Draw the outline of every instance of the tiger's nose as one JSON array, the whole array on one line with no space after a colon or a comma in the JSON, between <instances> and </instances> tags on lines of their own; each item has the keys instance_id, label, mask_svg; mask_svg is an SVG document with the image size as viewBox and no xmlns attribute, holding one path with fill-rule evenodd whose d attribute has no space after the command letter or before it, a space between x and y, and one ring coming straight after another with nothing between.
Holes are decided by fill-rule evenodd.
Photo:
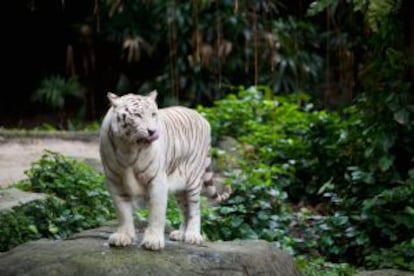
<instances>
[{"instance_id":1,"label":"tiger's nose","mask_svg":"<svg viewBox=\"0 0 414 276\"><path fill-rule=\"evenodd\" d=\"M148 129L148 135L151 136L157 131L155 130Z\"/></svg>"}]
</instances>

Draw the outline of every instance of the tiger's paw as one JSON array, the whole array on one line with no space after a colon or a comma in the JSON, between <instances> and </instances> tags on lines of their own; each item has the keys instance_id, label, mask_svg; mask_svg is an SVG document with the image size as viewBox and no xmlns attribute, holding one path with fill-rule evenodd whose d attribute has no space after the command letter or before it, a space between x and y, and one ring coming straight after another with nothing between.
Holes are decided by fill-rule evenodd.
<instances>
[{"instance_id":1,"label":"tiger's paw","mask_svg":"<svg viewBox=\"0 0 414 276\"><path fill-rule=\"evenodd\" d=\"M130 245L134 242L135 238L135 234L133 234L126 232L115 232L109 236L109 241L108 239L109 245L119 247L124 247Z\"/></svg>"},{"instance_id":2,"label":"tiger's paw","mask_svg":"<svg viewBox=\"0 0 414 276\"><path fill-rule=\"evenodd\" d=\"M144 235L141 245L144 249L151 250L155 251L163 249L165 247L164 236L162 233L158 235L155 231L148 229L146 229Z\"/></svg>"},{"instance_id":3,"label":"tiger's paw","mask_svg":"<svg viewBox=\"0 0 414 276\"><path fill-rule=\"evenodd\" d=\"M184 239L184 232L179 230L174 230L176 231L172 231L169 236L169 239L173 241L183 241Z\"/></svg>"},{"instance_id":4,"label":"tiger's paw","mask_svg":"<svg viewBox=\"0 0 414 276\"><path fill-rule=\"evenodd\" d=\"M191 244L199 245L202 244L203 240L203 239L200 233L198 232L191 232L187 231L184 235L184 242Z\"/></svg>"}]
</instances>

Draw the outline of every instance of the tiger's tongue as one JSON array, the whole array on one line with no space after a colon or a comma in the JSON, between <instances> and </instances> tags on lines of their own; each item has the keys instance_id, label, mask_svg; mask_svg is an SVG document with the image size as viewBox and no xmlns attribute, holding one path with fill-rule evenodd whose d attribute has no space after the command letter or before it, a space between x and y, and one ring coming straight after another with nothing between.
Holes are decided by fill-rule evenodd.
<instances>
[{"instance_id":1,"label":"tiger's tongue","mask_svg":"<svg viewBox=\"0 0 414 276\"><path fill-rule=\"evenodd\" d=\"M141 143L151 143L158 139L159 137L159 133L157 132L152 135L144 138L141 138L136 141L138 144Z\"/></svg>"},{"instance_id":2,"label":"tiger's tongue","mask_svg":"<svg viewBox=\"0 0 414 276\"><path fill-rule=\"evenodd\" d=\"M146 138L146 139L148 142L152 142L158 139L159 138L159 134L160 133L156 132L154 134Z\"/></svg>"}]
</instances>

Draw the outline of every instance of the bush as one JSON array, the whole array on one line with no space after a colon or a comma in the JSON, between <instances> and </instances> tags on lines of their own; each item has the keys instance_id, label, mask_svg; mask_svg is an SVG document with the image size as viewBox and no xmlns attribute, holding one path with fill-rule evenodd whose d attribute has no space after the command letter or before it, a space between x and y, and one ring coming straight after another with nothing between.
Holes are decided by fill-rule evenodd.
<instances>
[{"instance_id":1,"label":"bush","mask_svg":"<svg viewBox=\"0 0 414 276\"><path fill-rule=\"evenodd\" d=\"M242 172L229 178L235 192L228 202L218 207L209 216L210 220L205 221L203 230L213 239L260 238L278 242L280 246L297 254L321 255L332 261L349 261L356 265L394 267L412 269L412 244L414 193L413 168L412 161L404 157L412 151L412 143L396 141L413 141L409 127L402 128L391 116L391 122L373 123L362 110L366 110L366 101L361 101L339 113L316 110L305 94L294 94L282 97L273 95L264 86L245 89L241 87L237 92L216 103L212 108L198 108L212 124L215 144L222 136L229 135L240 141L241 160L237 162Z\"/></svg>"},{"instance_id":2,"label":"bush","mask_svg":"<svg viewBox=\"0 0 414 276\"><path fill-rule=\"evenodd\" d=\"M220 137L229 135L234 137L249 149L244 151L245 162L254 167L257 162L270 166L279 172L273 174L274 180L280 186L288 191L291 200L298 201L302 199L320 201L319 191L324 183L335 183L337 177L343 178L341 174L350 163L338 154L338 149L346 142L348 122L344 120L336 113L316 110L306 94L294 94L287 96L279 96L273 97L268 88L262 87L256 88L252 87L248 89L240 88L237 95L230 95L221 101L217 101L215 107L211 108L200 107L199 109L212 124L213 140L216 144Z\"/></svg>"},{"instance_id":3,"label":"bush","mask_svg":"<svg viewBox=\"0 0 414 276\"><path fill-rule=\"evenodd\" d=\"M69 216L66 212L66 207L60 199L53 197L48 197L45 201L38 200L13 208L13 210L0 214L0 252L8 250L18 245L31 240L35 240L43 237L48 238L53 238L64 237L73 231L68 230L64 224L65 222L70 220Z\"/></svg>"},{"instance_id":4,"label":"bush","mask_svg":"<svg viewBox=\"0 0 414 276\"><path fill-rule=\"evenodd\" d=\"M104 183L103 176L84 163L53 152L47 151L38 161L33 163L31 168L26 173L29 179L21 182L16 185L23 190L49 194L45 201L35 201L16 207L11 211L0 216L0 251L4 251L24 242L42 237L51 238L63 238L81 230L95 227L114 217L114 212L112 202Z\"/></svg>"},{"instance_id":5,"label":"bush","mask_svg":"<svg viewBox=\"0 0 414 276\"><path fill-rule=\"evenodd\" d=\"M248 170L244 168L241 173L231 175L230 178L234 191L231 197L224 203L218 206L213 206L203 214L205 218L203 220L203 229L206 235L211 239L215 240L220 239L224 240L243 239L254 239L279 240L276 238L282 238L283 234L278 231L281 223L287 223L287 221L282 221L278 215L286 213L284 201L287 194L277 187L272 187L272 171L267 168L260 168L260 164L259 167L254 169Z\"/></svg>"},{"instance_id":6,"label":"bush","mask_svg":"<svg viewBox=\"0 0 414 276\"><path fill-rule=\"evenodd\" d=\"M301 272L303 276L352 276L356 274L355 269L348 264L344 263L339 263L337 264L328 262L324 259L319 257L319 258L310 259L303 256L299 256L296 261L297 267L300 272Z\"/></svg>"}]
</instances>

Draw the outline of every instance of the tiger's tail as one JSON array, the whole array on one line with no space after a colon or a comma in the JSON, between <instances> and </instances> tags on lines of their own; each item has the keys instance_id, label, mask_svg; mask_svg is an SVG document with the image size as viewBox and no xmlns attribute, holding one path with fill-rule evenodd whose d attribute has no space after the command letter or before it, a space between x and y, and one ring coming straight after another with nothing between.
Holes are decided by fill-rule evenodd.
<instances>
[{"instance_id":1,"label":"tiger's tail","mask_svg":"<svg viewBox=\"0 0 414 276\"><path fill-rule=\"evenodd\" d=\"M232 192L231 186L225 185L223 190L222 193L218 193L217 188L214 184L213 181L213 173L210 169L211 159L210 157L207 157L205 162L205 166L206 170L203 176L204 188L205 186L206 193L208 197L214 200L218 203L222 202L228 199Z\"/></svg>"}]
</instances>

